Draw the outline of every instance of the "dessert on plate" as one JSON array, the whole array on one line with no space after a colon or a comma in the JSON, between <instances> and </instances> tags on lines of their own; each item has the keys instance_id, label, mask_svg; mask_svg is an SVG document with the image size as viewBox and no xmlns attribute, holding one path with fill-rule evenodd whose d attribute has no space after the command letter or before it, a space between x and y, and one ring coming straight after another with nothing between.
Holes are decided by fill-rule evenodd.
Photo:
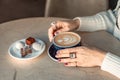
<instances>
[{"instance_id":1,"label":"dessert on plate","mask_svg":"<svg viewBox=\"0 0 120 80\"><path fill-rule=\"evenodd\" d=\"M29 37L25 39L25 42L22 42L20 41L15 44L15 46L18 50L19 49L21 56L22 57L24 57L29 54L32 54L32 49L37 50L41 49L40 48L40 44L37 42L36 42L35 38L31 37Z\"/></svg>"},{"instance_id":2,"label":"dessert on plate","mask_svg":"<svg viewBox=\"0 0 120 80\"><path fill-rule=\"evenodd\" d=\"M23 49L25 45L26 44L20 41L18 42L16 42L15 47L20 50L22 47Z\"/></svg>"},{"instance_id":3,"label":"dessert on plate","mask_svg":"<svg viewBox=\"0 0 120 80\"><path fill-rule=\"evenodd\" d=\"M36 42L35 41L32 45L32 48L37 51L41 49L41 47L42 47L40 43Z\"/></svg>"},{"instance_id":4,"label":"dessert on plate","mask_svg":"<svg viewBox=\"0 0 120 80\"><path fill-rule=\"evenodd\" d=\"M35 38L30 37L25 40L27 41L25 41L27 45L32 45L35 41L36 43Z\"/></svg>"}]
</instances>

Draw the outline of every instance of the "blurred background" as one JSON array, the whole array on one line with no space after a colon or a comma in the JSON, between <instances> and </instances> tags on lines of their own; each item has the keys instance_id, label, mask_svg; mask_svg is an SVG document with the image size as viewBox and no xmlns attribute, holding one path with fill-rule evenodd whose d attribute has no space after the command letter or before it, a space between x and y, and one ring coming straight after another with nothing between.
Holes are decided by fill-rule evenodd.
<instances>
[{"instance_id":1,"label":"blurred background","mask_svg":"<svg viewBox=\"0 0 120 80\"><path fill-rule=\"evenodd\" d=\"M44 13L46 0L0 0L0 23L2 23L8 21L22 18L33 17L40 17L44 16Z\"/></svg>"},{"instance_id":2,"label":"blurred background","mask_svg":"<svg viewBox=\"0 0 120 80\"><path fill-rule=\"evenodd\" d=\"M9 21L23 18L38 17L56 17L73 18L79 16L86 16L93 15L101 11L103 11L109 9L109 8L114 9L116 5L118 0L0 0L0 23L6 22Z\"/></svg>"}]
</instances>

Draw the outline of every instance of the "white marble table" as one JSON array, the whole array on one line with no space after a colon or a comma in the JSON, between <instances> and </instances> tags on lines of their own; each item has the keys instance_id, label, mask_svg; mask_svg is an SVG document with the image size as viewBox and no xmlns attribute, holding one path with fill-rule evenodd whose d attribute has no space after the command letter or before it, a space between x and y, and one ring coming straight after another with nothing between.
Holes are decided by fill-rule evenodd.
<instances>
[{"instance_id":1,"label":"white marble table","mask_svg":"<svg viewBox=\"0 0 120 80\"><path fill-rule=\"evenodd\" d=\"M60 64L50 59L47 53L48 45L49 47L50 43L48 39L47 31L49 27L51 22L56 20L60 20L62 18L28 18L26 19L22 19L8 22L1 24L0 25L0 67L0 80L119 80L119 79L112 75L108 73L101 70L100 69L99 67L89 68L84 68L68 67L64 67L64 65L62 64ZM18 40L23 39L29 37L29 36L37 38L39 38L45 42L47 47L43 54L36 58L31 60L18 60L13 58L9 56L8 51L9 46L14 42ZM90 46L94 46L104 50L113 52L114 53L119 53L120 51L119 46L120 48L120 42L108 33L104 31L98 31L100 32L86 33L80 33L84 42ZM120 55L120 54L116 54L119 55Z\"/></svg>"}]
</instances>

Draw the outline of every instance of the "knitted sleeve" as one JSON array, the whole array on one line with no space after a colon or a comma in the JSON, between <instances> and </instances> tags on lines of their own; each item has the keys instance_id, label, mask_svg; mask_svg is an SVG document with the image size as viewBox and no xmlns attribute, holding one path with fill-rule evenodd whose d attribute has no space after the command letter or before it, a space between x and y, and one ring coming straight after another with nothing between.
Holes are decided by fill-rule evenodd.
<instances>
[{"instance_id":1,"label":"knitted sleeve","mask_svg":"<svg viewBox=\"0 0 120 80\"><path fill-rule=\"evenodd\" d=\"M105 57L101 66L101 69L110 73L118 77L119 79L120 77L120 57L113 54L109 52L105 55L107 56Z\"/></svg>"},{"instance_id":2,"label":"knitted sleeve","mask_svg":"<svg viewBox=\"0 0 120 80\"><path fill-rule=\"evenodd\" d=\"M73 19L79 19L80 23L80 25L78 29L76 30L79 31L93 31L102 30L106 30L112 33L114 29L113 28L115 24L116 21L114 20L116 20L114 15L113 14L111 10L109 10L105 12L101 12L95 15L91 16L81 17L77 17Z\"/></svg>"}]
</instances>

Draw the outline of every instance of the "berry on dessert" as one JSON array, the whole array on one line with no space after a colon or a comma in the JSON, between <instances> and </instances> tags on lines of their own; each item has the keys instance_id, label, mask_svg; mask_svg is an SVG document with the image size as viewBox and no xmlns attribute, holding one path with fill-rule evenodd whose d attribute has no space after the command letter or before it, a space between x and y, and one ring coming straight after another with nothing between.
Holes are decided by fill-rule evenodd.
<instances>
[{"instance_id":1,"label":"berry on dessert","mask_svg":"<svg viewBox=\"0 0 120 80\"><path fill-rule=\"evenodd\" d=\"M26 39L26 44L28 45L32 45L35 41L35 39L31 37L30 37Z\"/></svg>"}]
</instances>

